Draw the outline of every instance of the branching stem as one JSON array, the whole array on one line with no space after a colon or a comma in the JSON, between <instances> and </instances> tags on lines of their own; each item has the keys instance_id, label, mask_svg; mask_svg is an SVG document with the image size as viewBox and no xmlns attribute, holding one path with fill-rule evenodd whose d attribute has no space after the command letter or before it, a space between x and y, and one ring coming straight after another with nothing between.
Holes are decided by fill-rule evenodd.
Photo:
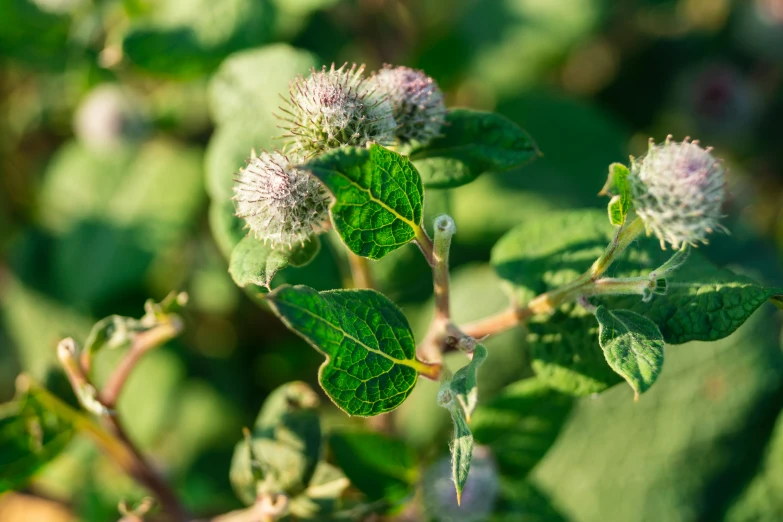
<instances>
[{"instance_id":1,"label":"branching stem","mask_svg":"<svg viewBox=\"0 0 783 522\"><path fill-rule=\"evenodd\" d=\"M604 252L593 264L589 270L570 283L534 298L522 307L513 306L495 315L461 326L461 330L464 334L475 338L479 338L504 332L536 315L553 313L562 304L577 300L581 297L611 294L643 294L645 288L651 288L651 279L647 277L621 279L609 278L600 278L612 264L645 229L640 217L631 222L617 228L614 237Z\"/></svg>"}]
</instances>

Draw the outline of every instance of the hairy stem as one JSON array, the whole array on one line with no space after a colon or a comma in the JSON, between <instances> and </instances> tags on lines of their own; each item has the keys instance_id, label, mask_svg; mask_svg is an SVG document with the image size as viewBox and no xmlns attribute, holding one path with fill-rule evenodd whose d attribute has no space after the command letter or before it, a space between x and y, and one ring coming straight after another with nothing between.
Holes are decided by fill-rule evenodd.
<instances>
[{"instance_id":1,"label":"hairy stem","mask_svg":"<svg viewBox=\"0 0 783 522\"><path fill-rule=\"evenodd\" d=\"M433 280L435 303L435 308L436 320L448 322L450 318L449 275L449 255L451 240L456 230L455 224L451 217L445 215L441 215L435 219L434 225L435 231L435 236L433 252L433 256L435 263L433 266Z\"/></svg>"},{"instance_id":2,"label":"hairy stem","mask_svg":"<svg viewBox=\"0 0 783 522\"><path fill-rule=\"evenodd\" d=\"M78 432L85 434L94 440L107 456L128 474L146 487L157 496L172 521L184 522L189 519L186 512L171 489L152 469L145 460L140 458L138 452L122 431L116 416L103 417L109 420L112 426L119 428L110 432L104 429L93 420L70 406L33 381L28 377L22 374L17 381L17 388L21 390L35 391L36 399L49 410L54 412L57 416L70 422Z\"/></svg>"},{"instance_id":3,"label":"hairy stem","mask_svg":"<svg viewBox=\"0 0 783 522\"><path fill-rule=\"evenodd\" d=\"M592 280L598 279L627 247L644 231L644 224L641 218L637 217L630 223L626 223L617 228L614 238L602 255L594 262L589 271L590 276Z\"/></svg>"},{"instance_id":4,"label":"hairy stem","mask_svg":"<svg viewBox=\"0 0 783 522\"><path fill-rule=\"evenodd\" d=\"M130 348L108 379L100 394L100 402L110 409L114 409L117 401L127 379L138 362L145 353L154 348L161 345L177 336L182 331L182 322L177 316L170 316L169 320L137 335L133 340Z\"/></svg>"},{"instance_id":5,"label":"hairy stem","mask_svg":"<svg viewBox=\"0 0 783 522\"><path fill-rule=\"evenodd\" d=\"M551 291L539 295L522 307L513 306L497 314L460 327L461 331L468 336L479 338L500 333L507 330L536 315L553 313L562 304L579 299L582 296L589 296L605 294L643 294L645 288L651 288L651 277L631 278L627 279L599 278L644 230L644 223L638 217L631 222L618 228L612 240L604 252L593 264L589 270L570 283Z\"/></svg>"}]
</instances>

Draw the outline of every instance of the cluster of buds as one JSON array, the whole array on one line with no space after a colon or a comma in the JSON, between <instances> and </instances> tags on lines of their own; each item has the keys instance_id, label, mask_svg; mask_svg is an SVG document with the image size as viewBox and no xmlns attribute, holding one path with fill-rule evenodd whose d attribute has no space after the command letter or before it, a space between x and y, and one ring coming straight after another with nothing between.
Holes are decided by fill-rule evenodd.
<instances>
[{"instance_id":1,"label":"cluster of buds","mask_svg":"<svg viewBox=\"0 0 783 522\"><path fill-rule=\"evenodd\" d=\"M663 249L667 243L676 249L687 244L707 243L707 235L722 227L719 223L721 216L721 207L725 197L725 170L721 161L713 157L710 148L702 149L696 141L690 142L687 138L682 142L673 142L670 135L663 144L654 144L651 139L648 151L645 155L632 161L629 180L634 208L643 221L648 232L658 237Z\"/></svg>"},{"instance_id":2,"label":"cluster of buds","mask_svg":"<svg viewBox=\"0 0 783 522\"><path fill-rule=\"evenodd\" d=\"M364 66L338 67L333 66L312 71L308 77L298 77L292 81L281 118L287 131L284 151L254 155L240 172L234 187L237 216L244 219L252 234L265 242L293 246L324 230L330 196L320 182L294 167L309 158L332 149L348 146L364 146L370 143L389 145L393 143L425 143L438 135L446 117L442 93L433 80L422 72L404 67L392 68L388 66L370 79L364 77Z\"/></svg>"}]
</instances>

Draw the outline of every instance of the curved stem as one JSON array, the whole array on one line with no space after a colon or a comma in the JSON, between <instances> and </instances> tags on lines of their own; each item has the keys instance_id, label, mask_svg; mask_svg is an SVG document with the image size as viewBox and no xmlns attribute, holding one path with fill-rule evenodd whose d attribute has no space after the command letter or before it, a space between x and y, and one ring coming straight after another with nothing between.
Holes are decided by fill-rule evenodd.
<instances>
[{"instance_id":1,"label":"curved stem","mask_svg":"<svg viewBox=\"0 0 783 522\"><path fill-rule=\"evenodd\" d=\"M603 253L593 264L589 270L571 282L559 288L539 295L522 307L511 307L498 314L464 325L459 329L467 335L478 338L503 332L525 321L535 315L552 313L564 303L576 300L580 297L604 294L643 294L645 288L651 288L651 277L643 277L623 279L599 278L611 265L644 230L644 224L638 217L628 224L618 227L612 240Z\"/></svg>"},{"instance_id":2,"label":"curved stem","mask_svg":"<svg viewBox=\"0 0 783 522\"><path fill-rule=\"evenodd\" d=\"M131 347L110 376L100 394L100 402L109 409L113 410L126 381L136 364L145 353L177 336L182 331L182 322L174 315L171 319L137 335L133 340Z\"/></svg>"}]
</instances>

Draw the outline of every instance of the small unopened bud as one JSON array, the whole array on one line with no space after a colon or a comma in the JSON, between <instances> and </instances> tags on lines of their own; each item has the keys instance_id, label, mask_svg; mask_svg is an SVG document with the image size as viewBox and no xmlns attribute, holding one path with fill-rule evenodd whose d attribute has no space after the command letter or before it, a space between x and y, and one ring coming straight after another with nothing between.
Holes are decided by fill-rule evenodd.
<instances>
[{"instance_id":1,"label":"small unopened bud","mask_svg":"<svg viewBox=\"0 0 783 522\"><path fill-rule=\"evenodd\" d=\"M300 76L291 82L287 106L280 109L285 113L281 118L286 124L288 143L291 151L309 157L341 146L363 146L368 143L389 144L393 142L396 125L389 101L383 96L363 77L364 67L354 65L349 68L345 65L336 69L333 64L330 69L323 67L321 71L312 70L311 75L306 78Z\"/></svg>"},{"instance_id":2,"label":"small unopened bud","mask_svg":"<svg viewBox=\"0 0 783 522\"><path fill-rule=\"evenodd\" d=\"M632 162L629 179L635 211L642 219L648 232L657 235L663 249L668 242L674 249L686 244L706 243L708 234L723 228L719 223L721 216L721 207L724 200L724 177L725 171L721 162L713 157L710 148L703 149L694 141L673 142L669 136L664 143L658 145L651 143L646 155Z\"/></svg>"},{"instance_id":3,"label":"small unopened bud","mask_svg":"<svg viewBox=\"0 0 783 522\"><path fill-rule=\"evenodd\" d=\"M324 186L305 172L295 168L286 156L278 152L269 153L265 152L251 158L247 166L240 170L234 186L234 197L237 216L244 219L252 234L258 239L271 242L273 246L279 244L291 246L297 243L303 243L313 235L323 231L328 218L328 208L330 196Z\"/></svg>"},{"instance_id":4,"label":"small unopened bud","mask_svg":"<svg viewBox=\"0 0 783 522\"><path fill-rule=\"evenodd\" d=\"M461 495L461 504L457 503L455 484L452 478L451 463L447 457L437 461L425 472L422 483L423 499L426 512L430 518L439 522L476 522L488 520L494 508L500 492L500 478L495 461L488 448L480 446L474 448L469 474Z\"/></svg>"},{"instance_id":5,"label":"small unopened bud","mask_svg":"<svg viewBox=\"0 0 783 522\"><path fill-rule=\"evenodd\" d=\"M405 67L394 67L387 65L373 76L372 80L377 86L378 92L388 97L393 109L394 117L397 123L396 137L403 143L416 142L424 145L439 135L445 120L446 111L442 92L434 80L421 71Z\"/></svg>"}]
</instances>

